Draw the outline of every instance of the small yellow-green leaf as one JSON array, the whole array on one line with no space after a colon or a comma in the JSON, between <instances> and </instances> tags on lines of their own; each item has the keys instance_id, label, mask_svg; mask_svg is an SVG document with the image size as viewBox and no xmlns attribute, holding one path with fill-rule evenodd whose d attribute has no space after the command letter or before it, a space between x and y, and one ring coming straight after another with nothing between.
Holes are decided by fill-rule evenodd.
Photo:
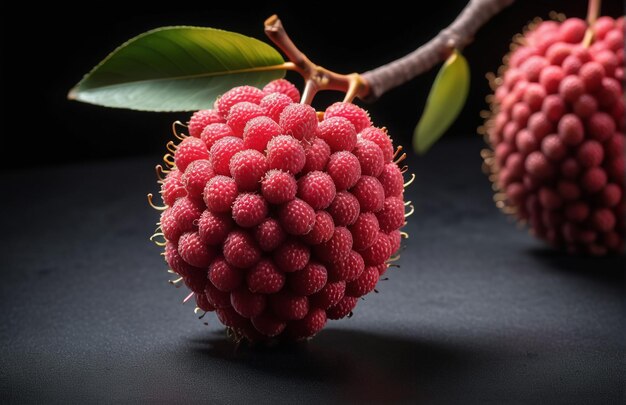
<instances>
[{"instance_id":1,"label":"small yellow-green leaf","mask_svg":"<svg viewBox=\"0 0 626 405\"><path fill-rule=\"evenodd\" d=\"M211 108L216 97L233 87L245 84L260 87L270 81L285 76L284 60L276 50L264 42L236 33L210 28L180 26L159 28L137 36L116 49L80 81L67 95L71 99L111 107L153 111L184 111Z\"/></svg>"},{"instance_id":2,"label":"small yellow-green leaf","mask_svg":"<svg viewBox=\"0 0 626 405\"><path fill-rule=\"evenodd\" d=\"M441 67L430 91L423 114L414 131L413 144L415 151L420 154L424 153L438 140L454 121L462 109L466 101L469 89L470 79L469 67L466 60L458 51L454 51Z\"/></svg>"}]
</instances>

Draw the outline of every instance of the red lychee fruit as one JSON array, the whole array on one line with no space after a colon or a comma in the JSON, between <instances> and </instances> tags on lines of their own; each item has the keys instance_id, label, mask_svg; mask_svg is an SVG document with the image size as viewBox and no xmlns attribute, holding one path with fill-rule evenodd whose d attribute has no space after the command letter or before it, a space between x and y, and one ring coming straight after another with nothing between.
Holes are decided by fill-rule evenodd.
<instances>
[{"instance_id":1,"label":"red lychee fruit","mask_svg":"<svg viewBox=\"0 0 626 405\"><path fill-rule=\"evenodd\" d=\"M162 181L161 193L166 206L160 225L166 240L165 257L172 271L179 274L195 295L198 307L204 311L215 311L218 319L238 337L256 341L306 339L318 333L329 319L342 319L354 310L359 298L374 289L392 253L399 249L401 227L405 224L403 171L393 162L394 148L386 130L373 127L367 112L351 103L337 103L328 108L321 122L312 106L299 104L300 94L294 85L282 79L267 84L262 90L248 86L235 87L217 100L215 109L195 112L189 122L190 136L178 144L170 172ZM598 159L615 155L598 154L599 139L581 146L578 153L585 159L580 172L601 167ZM603 210L590 213L595 229L608 230L613 218ZM612 183L601 199L614 206L617 196ZM592 171L588 187L597 187L600 181ZM595 126L610 129L601 115Z\"/></svg>"},{"instance_id":2,"label":"red lychee fruit","mask_svg":"<svg viewBox=\"0 0 626 405\"><path fill-rule=\"evenodd\" d=\"M590 27L582 20L574 18L560 22L535 22L513 46L499 77L491 80L495 93L491 108L492 114L486 125L486 139L492 150L483 154L498 190L496 205L529 225L534 234L554 246L575 253L598 255L623 251L624 236L624 128L623 51L624 45L623 18L601 17ZM380 228L394 216L381 221L381 214L377 212Z\"/></svg>"}]
</instances>

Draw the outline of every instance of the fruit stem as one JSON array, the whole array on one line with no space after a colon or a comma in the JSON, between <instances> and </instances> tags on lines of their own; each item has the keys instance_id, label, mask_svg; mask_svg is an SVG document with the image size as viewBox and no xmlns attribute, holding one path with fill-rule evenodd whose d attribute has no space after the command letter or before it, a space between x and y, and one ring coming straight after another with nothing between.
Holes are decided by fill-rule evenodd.
<instances>
[{"instance_id":1,"label":"fruit stem","mask_svg":"<svg viewBox=\"0 0 626 405\"><path fill-rule=\"evenodd\" d=\"M334 90L341 91L346 93L344 101L350 102L356 97L365 98L369 92L367 83L359 74L355 73L345 75L334 72L313 63L304 53L299 50L287 34L280 20L277 15L273 15L265 21L265 33L273 43L281 49L293 65L293 69L302 75L305 80L305 87L302 97L301 102L307 104L311 103L316 93L323 90Z\"/></svg>"},{"instance_id":2,"label":"fruit stem","mask_svg":"<svg viewBox=\"0 0 626 405\"><path fill-rule=\"evenodd\" d=\"M450 25L429 41L404 57L362 74L362 78L366 81L369 87L368 99L376 99L389 90L403 84L430 69L447 58L453 49L462 49L472 41L478 29L503 9L512 4L515 0L471 0L459 16Z\"/></svg>"},{"instance_id":3,"label":"fruit stem","mask_svg":"<svg viewBox=\"0 0 626 405\"><path fill-rule=\"evenodd\" d=\"M588 6L587 21L588 25L593 25L597 19L600 13L601 5L601 0L589 0Z\"/></svg>"},{"instance_id":4,"label":"fruit stem","mask_svg":"<svg viewBox=\"0 0 626 405\"><path fill-rule=\"evenodd\" d=\"M311 61L300 51L289 37L284 29L280 20L277 15L273 15L266 19L264 25L264 30L266 34L283 52L294 65L297 71L304 76L310 74L310 71L313 65Z\"/></svg>"},{"instance_id":5,"label":"fruit stem","mask_svg":"<svg viewBox=\"0 0 626 405\"><path fill-rule=\"evenodd\" d=\"M589 0L588 5L588 10L586 19L588 27L585 34L582 44L585 47L589 47L593 40L594 35L592 27L597 19L600 13L601 5L601 0Z\"/></svg>"}]
</instances>

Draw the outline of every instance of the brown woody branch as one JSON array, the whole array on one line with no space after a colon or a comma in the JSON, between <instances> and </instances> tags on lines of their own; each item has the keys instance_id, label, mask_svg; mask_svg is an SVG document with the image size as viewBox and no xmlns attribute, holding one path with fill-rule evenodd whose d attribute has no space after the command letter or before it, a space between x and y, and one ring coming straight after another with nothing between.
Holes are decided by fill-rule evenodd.
<instances>
[{"instance_id":1,"label":"brown woody branch","mask_svg":"<svg viewBox=\"0 0 626 405\"><path fill-rule=\"evenodd\" d=\"M293 70L298 71L306 80L302 103L310 103L316 93L322 90L338 90L346 93L345 101L351 101L356 97L363 99L374 100L392 88L402 85L446 59L453 49L461 49L471 42L479 28L500 11L514 2L514 0L471 0L454 22L430 41L404 57L362 74L353 73L348 75L338 74L311 62L295 45L288 36L278 17L274 15L265 21L265 33L285 54L293 64Z\"/></svg>"},{"instance_id":2,"label":"brown woody branch","mask_svg":"<svg viewBox=\"0 0 626 405\"><path fill-rule=\"evenodd\" d=\"M437 36L411 53L397 60L362 74L363 79L369 84L370 92L367 97L374 99L379 97L389 90L405 83L428 70L447 58L452 50L463 48L472 41L477 31L497 13L514 2L514 0L471 0L450 26L441 31Z\"/></svg>"}]
</instances>

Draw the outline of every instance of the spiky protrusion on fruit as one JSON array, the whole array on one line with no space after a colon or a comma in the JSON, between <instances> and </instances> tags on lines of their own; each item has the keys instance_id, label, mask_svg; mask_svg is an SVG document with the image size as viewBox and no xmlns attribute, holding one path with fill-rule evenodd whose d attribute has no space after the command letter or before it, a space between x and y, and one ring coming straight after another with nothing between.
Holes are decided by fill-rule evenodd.
<instances>
[{"instance_id":1,"label":"spiky protrusion on fruit","mask_svg":"<svg viewBox=\"0 0 626 405\"><path fill-rule=\"evenodd\" d=\"M162 195L166 205L160 224L166 243L166 261L197 296L198 307L204 311L216 311L218 319L239 337L255 340L288 340L309 338L322 329L328 319L339 319L351 313L359 298L373 290L391 255L399 248L400 228L405 224L402 172L395 163L392 142L385 130L372 127L369 115L355 104L333 103L320 123L312 107L297 103L301 96L293 85L281 79L269 84L262 90L247 86L234 88L217 100L215 110L205 110L193 114L189 128L194 136L186 138L173 151L176 164L162 181ZM594 143L585 148L586 162L596 160ZM598 214L596 222L605 226L611 222L607 215Z\"/></svg>"},{"instance_id":2,"label":"spiky protrusion on fruit","mask_svg":"<svg viewBox=\"0 0 626 405\"><path fill-rule=\"evenodd\" d=\"M584 35L588 27L584 21L574 18L560 22L535 20L523 35L518 36L497 77L493 76L489 80L495 93L491 98L491 113L484 130L486 138L492 149L482 152L496 190L495 203L506 212L513 214L521 221L529 224L532 233L556 247L575 253L599 255L623 251L625 202L624 197L624 16L616 20L601 16L590 29L594 36Z\"/></svg>"}]
</instances>

